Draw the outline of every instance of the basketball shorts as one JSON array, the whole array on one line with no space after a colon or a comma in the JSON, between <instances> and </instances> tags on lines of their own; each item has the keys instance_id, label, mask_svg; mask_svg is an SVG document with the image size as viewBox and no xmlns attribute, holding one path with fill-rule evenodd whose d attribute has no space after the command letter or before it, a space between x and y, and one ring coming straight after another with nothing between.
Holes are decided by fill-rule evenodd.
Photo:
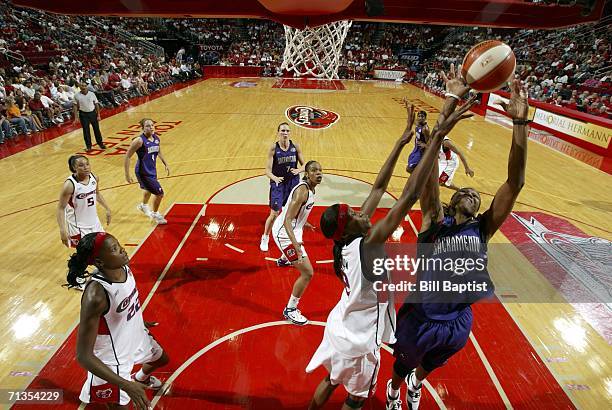
<instances>
[{"instance_id":1,"label":"basketball shorts","mask_svg":"<svg viewBox=\"0 0 612 410\"><path fill-rule=\"evenodd\" d=\"M456 161L451 161L443 160L439 162L439 173L440 171L439 179L439 183L448 186L450 186L453 180L455 174L460 164Z\"/></svg>"},{"instance_id":2,"label":"basketball shorts","mask_svg":"<svg viewBox=\"0 0 612 410\"><path fill-rule=\"evenodd\" d=\"M287 251L293 248L292 243L288 236L287 236L285 228L281 225L280 227L273 227L272 231L274 240L283 257L287 260L291 260L295 259L292 255L288 255ZM307 257L307 253L305 248L302 242L303 230L294 230L295 237L298 242L302 243L301 249L303 257Z\"/></svg>"},{"instance_id":3,"label":"basketball shorts","mask_svg":"<svg viewBox=\"0 0 612 410\"><path fill-rule=\"evenodd\" d=\"M337 351L329 340L327 332L325 332L322 341L306 368L306 372L310 373L320 366L324 366L330 374L330 380L333 385L342 384L350 395L366 398L372 395L375 391L379 369L380 359L380 348L368 354L355 357L349 357Z\"/></svg>"},{"instance_id":4,"label":"basketball shorts","mask_svg":"<svg viewBox=\"0 0 612 410\"><path fill-rule=\"evenodd\" d=\"M135 173L141 189L145 190L156 196L164 194L163 190L156 177L157 176L145 175L141 175L138 173Z\"/></svg>"},{"instance_id":5,"label":"basketball shorts","mask_svg":"<svg viewBox=\"0 0 612 410\"><path fill-rule=\"evenodd\" d=\"M422 151L419 149L415 148L410 154L408 158L408 167L412 169L413 169L417 166L421 159L422 155Z\"/></svg>"},{"instance_id":6,"label":"basketball shorts","mask_svg":"<svg viewBox=\"0 0 612 410\"><path fill-rule=\"evenodd\" d=\"M112 384L88 372L86 381L83 385L79 398L84 403L113 403L123 405L130 403L130 396L124 391L119 389L117 385ZM133 362L120 365L106 364L110 369L124 379L131 380L131 373L135 364L141 364L153 362L159 359L163 353L163 349L149 332L145 330L147 333L133 357Z\"/></svg>"},{"instance_id":7,"label":"basketball shorts","mask_svg":"<svg viewBox=\"0 0 612 410\"><path fill-rule=\"evenodd\" d=\"M285 205L288 199L292 189L299 183L299 176L292 176L289 180L285 179L282 183L278 184L274 182L270 182L269 201L269 205L271 209L277 212Z\"/></svg>"},{"instance_id":8,"label":"basketball shorts","mask_svg":"<svg viewBox=\"0 0 612 410\"><path fill-rule=\"evenodd\" d=\"M67 235L68 233L70 247L75 248L82 237L90 233L99 232L105 232L99 220L96 220L95 225L87 227L79 227L67 221L66 220Z\"/></svg>"},{"instance_id":9,"label":"basketball shorts","mask_svg":"<svg viewBox=\"0 0 612 410\"><path fill-rule=\"evenodd\" d=\"M473 317L471 308L466 308L456 319L445 321L430 320L423 317L410 306L403 315L397 318L396 343L392 346L394 350L394 356L408 369L416 368L420 364L426 370L430 372L444 365L448 359L463 348L467 342L471 328Z\"/></svg>"}]
</instances>

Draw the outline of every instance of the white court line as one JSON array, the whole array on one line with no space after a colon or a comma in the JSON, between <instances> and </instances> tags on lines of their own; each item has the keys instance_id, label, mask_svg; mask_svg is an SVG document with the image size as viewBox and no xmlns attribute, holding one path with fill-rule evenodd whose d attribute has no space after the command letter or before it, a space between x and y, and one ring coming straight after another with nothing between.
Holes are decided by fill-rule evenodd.
<instances>
[{"instance_id":1,"label":"white court line","mask_svg":"<svg viewBox=\"0 0 612 410\"><path fill-rule=\"evenodd\" d=\"M316 264L327 264L332 263L335 261L333 260L322 260L320 261L316 261Z\"/></svg>"},{"instance_id":2,"label":"white court line","mask_svg":"<svg viewBox=\"0 0 612 410\"><path fill-rule=\"evenodd\" d=\"M244 253L245 251L230 244L226 243L224 245L229 248L235 251L240 253Z\"/></svg>"},{"instance_id":3,"label":"white court line","mask_svg":"<svg viewBox=\"0 0 612 410\"><path fill-rule=\"evenodd\" d=\"M471 331L469 336L471 340L489 375L491 379L502 399L507 409L511 409L513 408L511 403L501 385L497 377L484 353L481 348L472 332Z\"/></svg>"},{"instance_id":4,"label":"white court line","mask_svg":"<svg viewBox=\"0 0 612 410\"><path fill-rule=\"evenodd\" d=\"M209 351L221 344L240 335L256 330L264 328L285 325L296 326L286 321L275 321L273 322L268 322L255 325L235 331L214 341L203 348L189 358L178 368L174 372L164 383L161 389L155 395L151 403L151 408L154 408L172 383L193 363ZM423 383L438 405L441 410L446 410L446 407L434 388L425 380ZM325 327L326 323L318 321L310 321L309 324ZM383 344L383 349L393 354L393 349Z\"/></svg>"},{"instance_id":5,"label":"white court line","mask_svg":"<svg viewBox=\"0 0 612 410\"><path fill-rule=\"evenodd\" d=\"M265 257L264 259L270 261L276 262L277 260L277 259L269 257Z\"/></svg>"},{"instance_id":6,"label":"white court line","mask_svg":"<svg viewBox=\"0 0 612 410\"><path fill-rule=\"evenodd\" d=\"M415 225L410 217L409 212L406 216L406 220L408 221L416 236L418 237L418 231Z\"/></svg>"},{"instance_id":7,"label":"white court line","mask_svg":"<svg viewBox=\"0 0 612 410\"><path fill-rule=\"evenodd\" d=\"M208 261L208 258L199 257L195 259L197 260L195 261Z\"/></svg>"},{"instance_id":8,"label":"white court line","mask_svg":"<svg viewBox=\"0 0 612 410\"><path fill-rule=\"evenodd\" d=\"M160 275L152 288L142 306L143 312L146 307L164 278L168 271L171 266L193 230L197 222L205 213L207 205L203 205L202 208L194 219L189 229L181 241Z\"/></svg>"}]
</instances>

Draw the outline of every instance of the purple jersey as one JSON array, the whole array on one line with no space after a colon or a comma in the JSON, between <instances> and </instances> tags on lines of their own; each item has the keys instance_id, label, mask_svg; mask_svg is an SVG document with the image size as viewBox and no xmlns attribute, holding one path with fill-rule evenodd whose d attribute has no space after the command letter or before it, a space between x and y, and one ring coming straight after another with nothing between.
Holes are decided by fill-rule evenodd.
<instances>
[{"instance_id":1,"label":"purple jersey","mask_svg":"<svg viewBox=\"0 0 612 410\"><path fill-rule=\"evenodd\" d=\"M154 133L152 135L154 141L150 141L143 133L139 137L143 140L143 145L136 151L138 158L135 168L136 174L156 177L156 161L160 148L160 141L158 136Z\"/></svg>"},{"instance_id":2,"label":"purple jersey","mask_svg":"<svg viewBox=\"0 0 612 410\"><path fill-rule=\"evenodd\" d=\"M283 177L285 181L293 178L294 176L289 170L293 168L297 168L298 159L297 158L297 149L290 139L289 141L289 146L286 151L281 148L278 142L276 142L273 158L272 174L278 177ZM270 183L275 184L272 180Z\"/></svg>"},{"instance_id":3,"label":"purple jersey","mask_svg":"<svg viewBox=\"0 0 612 410\"><path fill-rule=\"evenodd\" d=\"M422 131L424 126L417 125L415 128L415 145L412 151L409 155L408 162L408 166L413 169L417 166L421 159L424 149L419 147L418 144L419 142L426 143L425 137Z\"/></svg>"},{"instance_id":4,"label":"purple jersey","mask_svg":"<svg viewBox=\"0 0 612 410\"><path fill-rule=\"evenodd\" d=\"M494 291L494 286L490 279L487 267L488 258L483 216L457 225L453 217L447 216L441 224L433 224L431 228L418 236L419 255L424 255L431 263L426 268L420 269L417 275L418 289L418 302L413 306L421 315L434 320L452 320L459 316L465 308L481 299L492 295Z\"/></svg>"}]
</instances>

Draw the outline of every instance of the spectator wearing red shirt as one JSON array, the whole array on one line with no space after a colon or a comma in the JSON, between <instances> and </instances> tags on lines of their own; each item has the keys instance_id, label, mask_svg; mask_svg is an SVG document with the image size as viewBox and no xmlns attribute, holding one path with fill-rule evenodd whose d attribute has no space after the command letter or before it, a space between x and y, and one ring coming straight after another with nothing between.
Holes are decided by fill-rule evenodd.
<instances>
[{"instance_id":1,"label":"spectator wearing red shirt","mask_svg":"<svg viewBox=\"0 0 612 410\"><path fill-rule=\"evenodd\" d=\"M43 113L45 109L44 105L41 100L41 95L39 92L35 92L34 97L29 101L28 105L33 115L37 117L44 129L44 117Z\"/></svg>"}]
</instances>

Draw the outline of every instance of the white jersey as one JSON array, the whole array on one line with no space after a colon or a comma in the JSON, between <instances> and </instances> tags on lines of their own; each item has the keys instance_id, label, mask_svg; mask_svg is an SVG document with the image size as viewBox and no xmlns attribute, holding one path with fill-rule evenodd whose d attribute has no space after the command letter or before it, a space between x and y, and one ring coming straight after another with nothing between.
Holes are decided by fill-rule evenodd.
<instances>
[{"instance_id":1,"label":"white jersey","mask_svg":"<svg viewBox=\"0 0 612 410\"><path fill-rule=\"evenodd\" d=\"M65 216L67 224L74 230L81 231L85 233L100 231L92 229L101 226L97 213L97 182L95 176L91 173L87 184L82 183L77 181L73 174L66 179L73 184L74 191L68 202L68 204L65 209Z\"/></svg>"},{"instance_id":2,"label":"white jersey","mask_svg":"<svg viewBox=\"0 0 612 410\"><path fill-rule=\"evenodd\" d=\"M439 155L439 163L442 163L446 161L451 162L458 162L458 155L453 151L447 148L444 148L444 145L441 145ZM450 140L446 135L443 139L443 142L449 140L450 142Z\"/></svg>"},{"instance_id":3,"label":"white jersey","mask_svg":"<svg viewBox=\"0 0 612 410\"><path fill-rule=\"evenodd\" d=\"M282 239L287 239L288 236L284 227L284 221L291 201L295 191L302 186L306 186L308 193L308 197L305 203L300 208L295 218L290 222L297 241L301 242L302 238L303 228L314 205L315 199L315 194L309 188L306 182L302 181L292 189L287 199L287 203L283 208L279 216L275 220L272 229L275 238Z\"/></svg>"},{"instance_id":4,"label":"white jersey","mask_svg":"<svg viewBox=\"0 0 612 410\"><path fill-rule=\"evenodd\" d=\"M124 282L111 282L106 278L98 274L93 274L91 280L100 283L105 289L109 303L109 307L107 311L100 319L98 331L93 351L94 355L107 365L115 366L130 365L134 363L136 353L147 335L143 319L138 292L133 274L127 265L123 267L127 278Z\"/></svg>"},{"instance_id":5,"label":"white jersey","mask_svg":"<svg viewBox=\"0 0 612 410\"><path fill-rule=\"evenodd\" d=\"M345 355L351 357L359 356L376 351L383 343L395 343L395 335L396 313L394 307L393 296L391 292L384 292L385 298L379 298L373 284L364 277L361 264L361 249L363 240L361 236L342 248L342 269L345 285L340 300L330 313L327 319L325 333L336 350Z\"/></svg>"}]
</instances>

